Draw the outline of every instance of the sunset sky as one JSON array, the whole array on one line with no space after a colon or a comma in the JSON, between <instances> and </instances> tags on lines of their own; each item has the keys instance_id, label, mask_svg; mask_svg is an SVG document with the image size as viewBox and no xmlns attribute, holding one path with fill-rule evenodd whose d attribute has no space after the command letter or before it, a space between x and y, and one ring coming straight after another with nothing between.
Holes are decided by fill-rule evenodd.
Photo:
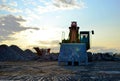
<instances>
[{"instance_id":1,"label":"sunset sky","mask_svg":"<svg viewBox=\"0 0 120 81\"><path fill-rule=\"evenodd\" d=\"M28 48L31 49L35 46L36 47L37 46L41 48L52 48L52 52L59 52L59 43L61 40L62 36L62 32L65 32L65 38L69 37L68 36L69 29L67 28L71 25L71 21L77 21L79 28L80 26L80 31L84 30L89 31L94 30L95 34L91 36L91 51L94 52L120 52L120 0L0 0L0 44L5 44L10 45L14 44L19 46L20 48L24 49Z\"/></svg>"}]
</instances>

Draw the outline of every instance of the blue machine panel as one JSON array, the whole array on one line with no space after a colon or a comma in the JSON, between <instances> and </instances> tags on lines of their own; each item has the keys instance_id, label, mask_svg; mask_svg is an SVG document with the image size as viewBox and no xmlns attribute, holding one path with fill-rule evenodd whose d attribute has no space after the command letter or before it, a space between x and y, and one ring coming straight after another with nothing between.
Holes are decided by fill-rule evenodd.
<instances>
[{"instance_id":1,"label":"blue machine panel","mask_svg":"<svg viewBox=\"0 0 120 81\"><path fill-rule=\"evenodd\" d=\"M60 49L60 53L58 59L59 64L64 63L66 65L76 65L87 64L88 62L88 60L86 50L86 45L83 43L62 43Z\"/></svg>"}]
</instances>

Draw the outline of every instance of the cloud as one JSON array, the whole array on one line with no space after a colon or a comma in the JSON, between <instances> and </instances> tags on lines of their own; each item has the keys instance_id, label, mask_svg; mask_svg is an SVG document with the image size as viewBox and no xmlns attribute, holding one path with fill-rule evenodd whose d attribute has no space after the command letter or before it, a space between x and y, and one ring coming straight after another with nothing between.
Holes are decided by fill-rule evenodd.
<instances>
[{"instance_id":1,"label":"cloud","mask_svg":"<svg viewBox=\"0 0 120 81\"><path fill-rule=\"evenodd\" d=\"M61 9L69 9L80 8L84 8L85 7L84 2L80 1L82 2L78 2L77 0L53 0L53 5Z\"/></svg>"},{"instance_id":2,"label":"cloud","mask_svg":"<svg viewBox=\"0 0 120 81\"><path fill-rule=\"evenodd\" d=\"M82 1L78 2L77 0L52 0L52 2L47 3L49 2L44 2L45 6L38 6L37 9L42 12L45 13L43 12L48 12L60 10L65 10L74 9L78 8L76 9L81 9L85 7L84 1L83 3Z\"/></svg>"},{"instance_id":3,"label":"cloud","mask_svg":"<svg viewBox=\"0 0 120 81\"><path fill-rule=\"evenodd\" d=\"M59 40L55 40L49 41L50 40L44 41L40 41L42 40L38 41L38 45L40 45L37 47L44 48L51 48L51 52L57 52L58 53L60 48L60 44L59 46L60 41ZM34 45L33 47L35 47ZM36 44L36 46L37 46L37 45Z\"/></svg>"},{"instance_id":4,"label":"cloud","mask_svg":"<svg viewBox=\"0 0 120 81\"><path fill-rule=\"evenodd\" d=\"M4 3L7 1L5 0L0 0Z\"/></svg>"},{"instance_id":5,"label":"cloud","mask_svg":"<svg viewBox=\"0 0 120 81\"><path fill-rule=\"evenodd\" d=\"M0 6L0 11L6 11L14 13L21 12L23 12L21 10L14 8L8 5L2 4Z\"/></svg>"},{"instance_id":6,"label":"cloud","mask_svg":"<svg viewBox=\"0 0 120 81\"><path fill-rule=\"evenodd\" d=\"M20 17L18 17L11 15L7 15L5 16L1 16L0 19L0 32L1 38L0 36L1 39L0 40L3 40L10 39L9 35L13 34L17 32L23 31L29 29L39 30L39 28L31 27L25 27L20 24L21 22L25 22L26 20L19 16Z\"/></svg>"},{"instance_id":7,"label":"cloud","mask_svg":"<svg viewBox=\"0 0 120 81\"><path fill-rule=\"evenodd\" d=\"M31 13L41 14L55 11L61 10L65 10L80 9L85 8L85 5L83 1L73 0L52 0L48 2L47 0L39 0L38 3L36 3L32 8L28 8L30 7L24 9L24 11L26 14ZM29 3L28 7L30 5ZM31 4L32 6L32 3ZM39 4L40 3L42 4Z\"/></svg>"},{"instance_id":8,"label":"cloud","mask_svg":"<svg viewBox=\"0 0 120 81\"><path fill-rule=\"evenodd\" d=\"M44 46L46 45L51 46L53 47L58 45L60 41L59 40L55 40L49 41L50 40L44 41L40 41L42 40L38 41L38 43Z\"/></svg>"},{"instance_id":9,"label":"cloud","mask_svg":"<svg viewBox=\"0 0 120 81\"><path fill-rule=\"evenodd\" d=\"M77 0L49 0L51 1L43 0L35 0L37 1L31 0L23 0L19 1L24 4L22 6L23 8L17 6L19 6L18 1L9 1L9 3L5 0L5 1L3 0L1 5L0 6L0 11L6 11L12 13L18 13L22 14L21 13L25 14L26 13L27 15L27 11L25 10L31 11L37 14L41 14L54 11L61 10L68 10L77 9L81 9L85 7L85 6L84 2L80 0L81 1Z\"/></svg>"},{"instance_id":10,"label":"cloud","mask_svg":"<svg viewBox=\"0 0 120 81\"><path fill-rule=\"evenodd\" d=\"M36 5L37 5L37 1L39 0L34 1L36 0L21 0L24 6L25 5L33 5L31 6Z\"/></svg>"},{"instance_id":11,"label":"cloud","mask_svg":"<svg viewBox=\"0 0 120 81\"><path fill-rule=\"evenodd\" d=\"M13 1L14 2L9 3L9 5L17 7L18 3L17 5L17 2Z\"/></svg>"}]
</instances>

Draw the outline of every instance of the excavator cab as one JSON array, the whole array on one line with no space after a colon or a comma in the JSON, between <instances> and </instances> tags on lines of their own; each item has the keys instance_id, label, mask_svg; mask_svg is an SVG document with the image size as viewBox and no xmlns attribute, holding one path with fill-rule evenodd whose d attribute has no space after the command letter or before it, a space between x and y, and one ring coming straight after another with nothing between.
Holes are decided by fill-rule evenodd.
<instances>
[{"instance_id":1,"label":"excavator cab","mask_svg":"<svg viewBox=\"0 0 120 81\"><path fill-rule=\"evenodd\" d=\"M80 31L80 43L85 43L86 44L86 48L87 50L90 49L90 32L88 31Z\"/></svg>"}]
</instances>

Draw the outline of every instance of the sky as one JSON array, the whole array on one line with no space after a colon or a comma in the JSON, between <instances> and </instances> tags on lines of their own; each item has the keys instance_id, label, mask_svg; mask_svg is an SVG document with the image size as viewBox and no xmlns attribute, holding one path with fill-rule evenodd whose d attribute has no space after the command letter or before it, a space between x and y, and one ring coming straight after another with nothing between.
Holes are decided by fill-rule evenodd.
<instances>
[{"instance_id":1,"label":"sky","mask_svg":"<svg viewBox=\"0 0 120 81\"><path fill-rule=\"evenodd\" d=\"M59 52L60 47L59 43L61 42L62 36L62 32L65 32L65 37L67 40L69 31L69 25L70 27L72 21L76 21L78 26L80 27L80 31L89 31L94 30L95 34L91 36L91 49L88 51L95 52L109 52L120 53L120 5L120 0L0 0L0 44L14 45L18 45L20 48L25 49L32 49L33 47L46 48L51 48L51 52Z\"/></svg>"}]
</instances>

